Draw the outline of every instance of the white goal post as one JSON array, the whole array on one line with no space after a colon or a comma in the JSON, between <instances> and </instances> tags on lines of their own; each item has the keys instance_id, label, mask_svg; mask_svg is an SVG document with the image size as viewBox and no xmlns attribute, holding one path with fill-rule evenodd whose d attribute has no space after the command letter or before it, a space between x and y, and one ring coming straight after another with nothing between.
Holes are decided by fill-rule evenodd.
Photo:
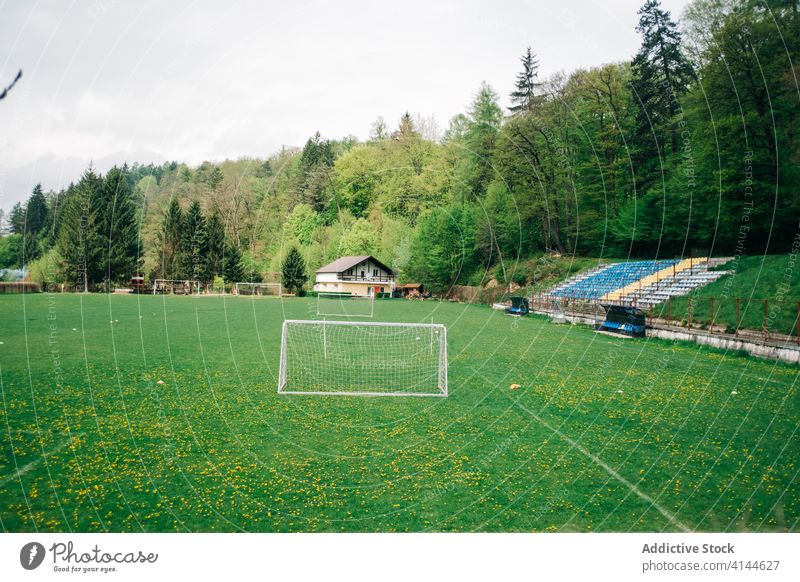
<instances>
[{"instance_id":1,"label":"white goal post","mask_svg":"<svg viewBox=\"0 0 800 582\"><path fill-rule=\"evenodd\" d=\"M317 293L317 316L333 316L356 317L372 318L374 315L374 296L359 296L347 294L333 293Z\"/></svg>"},{"instance_id":2,"label":"white goal post","mask_svg":"<svg viewBox=\"0 0 800 582\"><path fill-rule=\"evenodd\" d=\"M235 285L235 295L252 296L272 296L281 297L282 295L281 283L267 283L245 282L237 282Z\"/></svg>"},{"instance_id":3,"label":"white goal post","mask_svg":"<svg viewBox=\"0 0 800 582\"><path fill-rule=\"evenodd\" d=\"M278 387L278 394L448 397L447 349L446 328L441 324L297 320L285 320L282 329Z\"/></svg>"},{"instance_id":4,"label":"white goal post","mask_svg":"<svg viewBox=\"0 0 800 582\"><path fill-rule=\"evenodd\" d=\"M165 293L190 295L201 293L201 282L194 280L179 280L155 279L153 285L153 294Z\"/></svg>"}]
</instances>

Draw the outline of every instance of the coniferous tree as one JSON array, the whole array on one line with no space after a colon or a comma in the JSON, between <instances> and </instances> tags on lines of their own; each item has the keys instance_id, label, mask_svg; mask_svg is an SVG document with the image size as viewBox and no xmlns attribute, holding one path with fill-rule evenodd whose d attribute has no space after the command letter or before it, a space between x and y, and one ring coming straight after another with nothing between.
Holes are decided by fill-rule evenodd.
<instances>
[{"instance_id":1,"label":"coniferous tree","mask_svg":"<svg viewBox=\"0 0 800 582\"><path fill-rule=\"evenodd\" d=\"M39 238L34 232L27 232L21 236L23 236L22 254L22 264L25 265L35 260L41 256L41 246Z\"/></svg>"},{"instance_id":2,"label":"coniferous tree","mask_svg":"<svg viewBox=\"0 0 800 582\"><path fill-rule=\"evenodd\" d=\"M206 234L206 223L199 202L193 201L190 205L185 217L183 249L182 258L184 262L182 270L189 279L200 281L205 281L209 280L206 262L207 243Z\"/></svg>"},{"instance_id":3,"label":"coniferous tree","mask_svg":"<svg viewBox=\"0 0 800 582\"><path fill-rule=\"evenodd\" d=\"M173 197L162 221L160 263L159 271L162 279L185 279L181 270L182 262L181 257L182 253L183 231L184 223L182 210L177 199Z\"/></svg>"},{"instance_id":4,"label":"coniferous tree","mask_svg":"<svg viewBox=\"0 0 800 582\"><path fill-rule=\"evenodd\" d=\"M419 133L416 128L412 116L407 110L401 117L397 130L392 135L393 139L400 140L419 137Z\"/></svg>"},{"instance_id":5,"label":"coniferous tree","mask_svg":"<svg viewBox=\"0 0 800 582\"><path fill-rule=\"evenodd\" d=\"M542 85L538 81L538 72L539 64L537 59L530 46L528 46L525 53L520 59L524 69L517 75L517 79L515 85L515 90L511 92L510 96L512 104L508 109L513 113L519 114L528 112L532 110L536 101L536 93Z\"/></svg>"},{"instance_id":6,"label":"coniferous tree","mask_svg":"<svg viewBox=\"0 0 800 582\"><path fill-rule=\"evenodd\" d=\"M98 234L98 201L102 196L103 182L90 166L84 173L68 199L63 212L57 245L60 254L64 261L64 275L68 283L74 284L76 288L86 292L102 278L102 270L99 265L103 250L102 243Z\"/></svg>"},{"instance_id":7,"label":"coniferous tree","mask_svg":"<svg viewBox=\"0 0 800 582\"><path fill-rule=\"evenodd\" d=\"M242 282L244 278L244 269L241 252L239 248L235 243L232 242L225 245L225 249L222 264L222 273L226 283L231 283Z\"/></svg>"},{"instance_id":8,"label":"coniferous tree","mask_svg":"<svg viewBox=\"0 0 800 582\"><path fill-rule=\"evenodd\" d=\"M679 110L680 99L687 91L693 75L693 70L681 47L681 35L669 13L661 8L659 0L647 0L638 13L640 17L636 30L642 35L642 45L633 60L631 85L634 101L638 106L635 131L632 140L634 147L633 156L639 171L639 194L643 195L648 187L652 185L659 174L659 168L667 156L666 143L670 144L669 154L675 154L677 150L677 127L674 119Z\"/></svg>"},{"instance_id":9,"label":"coniferous tree","mask_svg":"<svg viewBox=\"0 0 800 582\"><path fill-rule=\"evenodd\" d=\"M16 202L9 213L9 223L10 229L13 234L22 234L25 230L25 225L26 221L25 214L25 210L20 202Z\"/></svg>"},{"instance_id":10,"label":"coniferous tree","mask_svg":"<svg viewBox=\"0 0 800 582\"><path fill-rule=\"evenodd\" d=\"M300 294L308 278L306 271L305 261L299 251L293 246L287 254L282 264L282 286L290 293Z\"/></svg>"},{"instance_id":11,"label":"coniferous tree","mask_svg":"<svg viewBox=\"0 0 800 582\"><path fill-rule=\"evenodd\" d=\"M132 191L124 171L114 166L107 174L103 186L103 193L101 206L98 210L99 237L102 242L102 265L104 277L108 284L127 281L138 265L138 228Z\"/></svg>"},{"instance_id":12,"label":"coniferous tree","mask_svg":"<svg viewBox=\"0 0 800 582\"><path fill-rule=\"evenodd\" d=\"M71 183L68 188L60 191L51 196L47 197L48 210L47 213L47 220L44 228L43 241L45 248L53 248L57 243L61 217L64 205L74 186Z\"/></svg>"},{"instance_id":13,"label":"coniferous tree","mask_svg":"<svg viewBox=\"0 0 800 582\"><path fill-rule=\"evenodd\" d=\"M27 202L25 213L25 230L27 233L36 234L43 230L47 222L48 208L46 199L42 189L41 184L37 184L34 188L30 197Z\"/></svg>"},{"instance_id":14,"label":"coniferous tree","mask_svg":"<svg viewBox=\"0 0 800 582\"><path fill-rule=\"evenodd\" d=\"M492 164L492 158L498 133L502 122L502 110L498 103L498 94L487 84L483 82L470 107L468 125L463 141L464 149L456 170L457 181L456 190L461 201L468 200L475 196L480 197L484 195L489 184L495 176Z\"/></svg>"},{"instance_id":15,"label":"coniferous tree","mask_svg":"<svg viewBox=\"0 0 800 582\"><path fill-rule=\"evenodd\" d=\"M208 217L206 223L206 256L205 265L208 279L210 280L217 276L223 275L223 257L225 253L225 230L218 208L213 208Z\"/></svg>"},{"instance_id":16,"label":"coniferous tree","mask_svg":"<svg viewBox=\"0 0 800 582\"><path fill-rule=\"evenodd\" d=\"M300 169L298 189L298 199L312 207L317 213L325 210L325 200L324 191L329 185L329 171L334 162L335 157L332 143L328 139L323 139L320 133L316 132L306 143L300 156Z\"/></svg>"},{"instance_id":17,"label":"coniferous tree","mask_svg":"<svg viewBox=\"0 0 800 582\"><path fill-rule=\"evenodd\" d=\"M218 166L214 166L208 174L205 180L207 187L213 192L217 191L221 185L224 179L224 175Z\"/></svg>"}]
</instances>

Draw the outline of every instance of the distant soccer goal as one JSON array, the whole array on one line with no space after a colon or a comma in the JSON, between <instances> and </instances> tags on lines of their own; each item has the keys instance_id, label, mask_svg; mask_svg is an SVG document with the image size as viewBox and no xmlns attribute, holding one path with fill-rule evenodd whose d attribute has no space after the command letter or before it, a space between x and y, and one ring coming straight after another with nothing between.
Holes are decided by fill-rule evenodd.
<instances>
[{"instance_id":1,"label":"distant soccer goal","mask_svg":"<svg viewBox=\"0 0 800 582\"><path fill-rule=\"evenodd\" d=\"M282 293L281 283L266 283L244 282L237 282L235 285L235 294L245 296L268 296L281 297Z\"/></svg>"},{"instance_id":2,"label":"distant soccer goal","mask_svg":"<svg viewBox=\"0 0 800 582\"><path fill-rule=\"evenodd\" d=\"M199 294L202 290L200 282L195 280L177 280L155 279L153 285L153 294L177 294L188 295Z\"/></svg>"},{"instance_id":3,"label":"distant soccer goal","mask_svg":"<svg viewBox=\"0 0 800 582\"><path fill-rule=\"evenodd\" d=\"M420 396L447 397L448 391L446 327L440 324L394 323L334 321L288 320L283 322L280 358L278 392L282 394L343 395L364 396Z\"/></svg>"},{"instance_id":4,"label":"distant soccer goal","mask_svg":"<svg viewBox=\"0 0 800 582\"><path fill-rule=\"evenodd\" d=\"M374 314L374 297L370 296L358 296L340 293L319 293L317 296L317 316L334 316L355 317L372 318Z\"/></svg>"}]
</instances>

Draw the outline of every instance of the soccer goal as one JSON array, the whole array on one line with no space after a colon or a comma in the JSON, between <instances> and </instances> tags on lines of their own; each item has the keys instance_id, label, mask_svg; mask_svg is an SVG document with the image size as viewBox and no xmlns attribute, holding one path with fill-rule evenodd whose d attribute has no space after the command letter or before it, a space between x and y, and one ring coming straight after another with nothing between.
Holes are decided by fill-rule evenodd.
<instances>
[{"instance_id":1,"label":"soccer goal","mask_svg":"<svg viewBox=\"0 0 800 582\"><path fill-rule=\"evenodd\" d=\"M282 294L281 283L266 283L244 282L237 282L235 285L235 291L236 295L249 296L270 296L281 297Z\"/></svg>"},{"instance_id":2,"label":"soccer goal","mask_svg":"<svg viewBox=\"0 0 800 582\"><path fill-rule=\"evenodd\" d=\"M376 396L424 396L447 397L448 391L446 327L440 324L294 320L288 320L283 322L279 371L278 394L293 394Z\"/></svg>"},{"instance_id":3,"label":"soccer goal","mask_svg":"<svg viewBox=\"0 0 800 582\"><path fill-rule=\"evenodd\" d=\"M177 280L155 279L153 285L153 294L176 294L189 295L201 293L201 285L199 281L193 280Z\"/></svg>"},{"instance_id":4,"label":"soccer goal","mask_svg":"<svg viewBox=\"0 0 800 582\"><path fill-rule=\"evenodd\" d=\"M317 298L317 316L333 316L356 317L372 318L374 314L374 297L370 296L358 296L341 293L318 293Z\"/></svg>"}]
</instances>

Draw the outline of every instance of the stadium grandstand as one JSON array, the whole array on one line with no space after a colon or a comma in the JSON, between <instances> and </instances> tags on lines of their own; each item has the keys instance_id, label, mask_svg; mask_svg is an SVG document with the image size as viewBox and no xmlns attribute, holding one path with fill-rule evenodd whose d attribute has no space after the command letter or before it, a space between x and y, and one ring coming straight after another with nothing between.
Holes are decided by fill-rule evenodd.
<instances>
[{"instance_id":1,"label":"stadium grandstand","mask_svg":"<svg viewBox=\"0 0 800 582\"><path fill-rule=\"evenodd\" d=\"M551 290L550 295L554 297L590 301L610 301L630 303L645 307L666 301L670 297L686 295L695 289L716 280L728 271L708 270L729 260L719 259L695 258L697 259L647 260L605 264L579 274Z\"/></svg>"}]
</instances>

